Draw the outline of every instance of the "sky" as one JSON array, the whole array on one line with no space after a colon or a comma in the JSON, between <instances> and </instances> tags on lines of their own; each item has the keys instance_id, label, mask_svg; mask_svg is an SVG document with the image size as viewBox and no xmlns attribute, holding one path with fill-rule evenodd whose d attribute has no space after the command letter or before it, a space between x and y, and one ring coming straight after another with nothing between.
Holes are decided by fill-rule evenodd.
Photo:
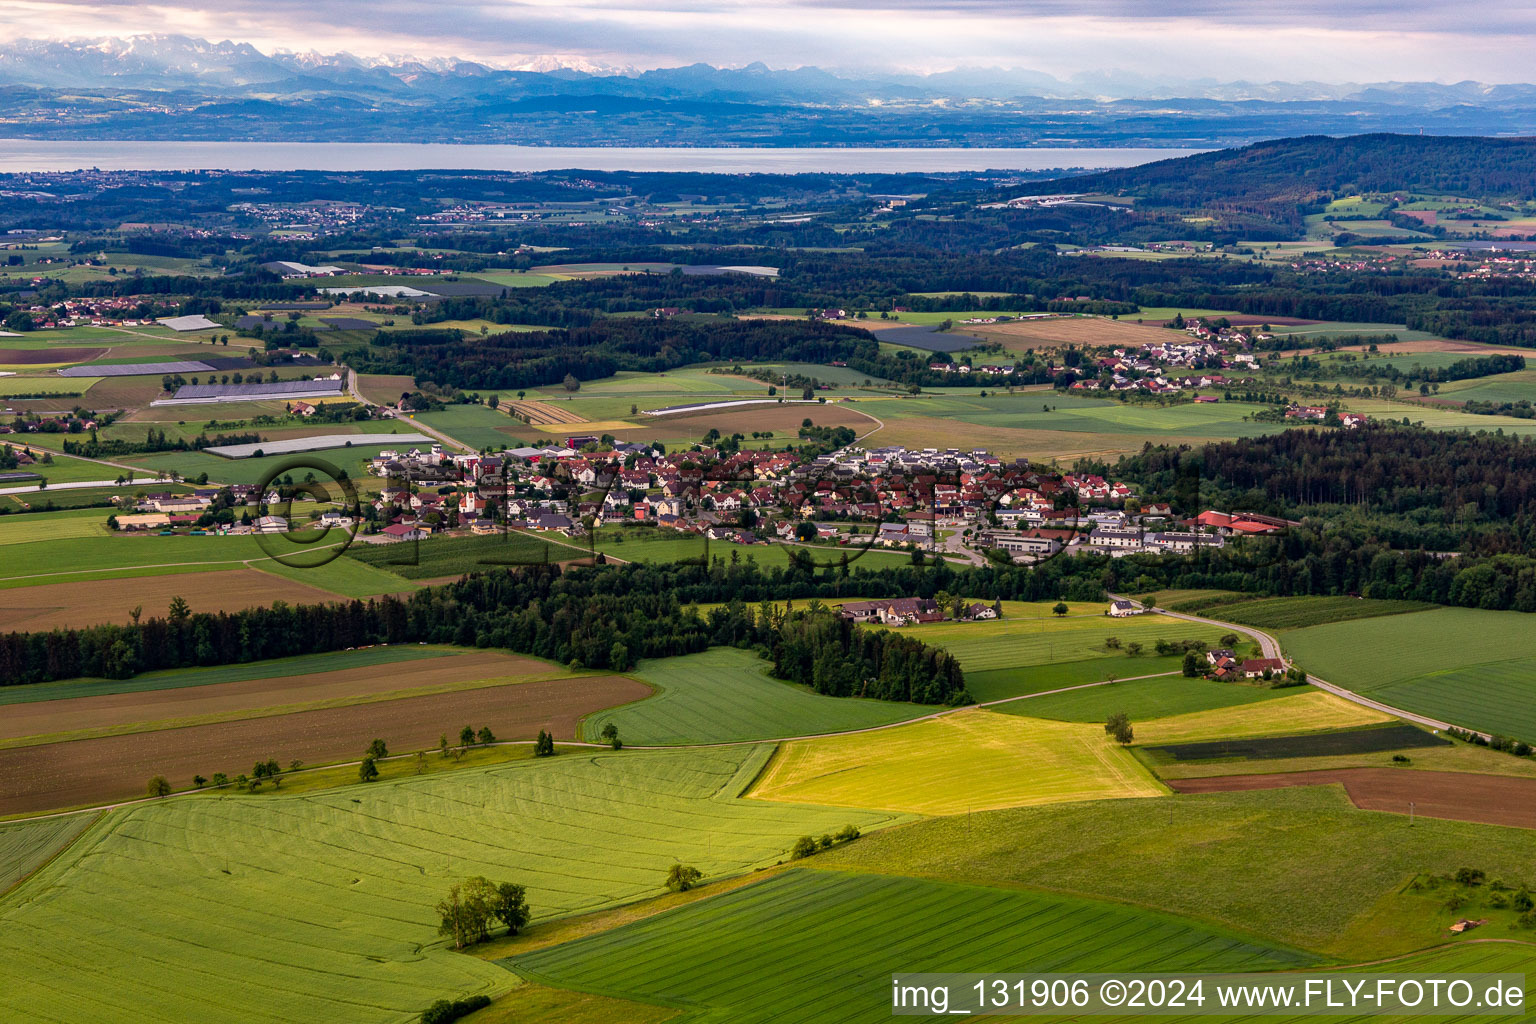
<instances>
[{"instance_id":1,"label":"sky","mask_svg":"<svg viewBox=\"0 0 1536 1024\"><path fill-rule=\"evenodd\" d=\"M509 67L543 56L642 69L702 62L727 67L760 61L777 68L811 65L850 70L940 71L965 66L1033 69L1063 78L1082 73L1124 71L1164 80L1522 82L1533 78L1530 56L1536 43L1536 5L1524 0L1484 0L1472 5L1437 0L1273 0L849 0L218 0L0 0L0 38L65 38L167 33L249 42L259 49L467 58Z\"/></svg>"}]
</instances>

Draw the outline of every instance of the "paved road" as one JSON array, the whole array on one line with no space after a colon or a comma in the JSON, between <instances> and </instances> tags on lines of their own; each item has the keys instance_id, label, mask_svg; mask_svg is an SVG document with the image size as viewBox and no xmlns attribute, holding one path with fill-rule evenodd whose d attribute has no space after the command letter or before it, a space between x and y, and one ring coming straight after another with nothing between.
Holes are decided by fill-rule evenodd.
<instances>
[{"instance_id":1,"label":"paved road","mask_svg":"<svg viewBox=\"0 0 1536 1024\"><path fill-rule=\"evenodd\" d=\"M1460 729L1491 740L1491 734L1479 732L1398 708L1355 692L1309 673L1306 678L1311 685L1348 701L1437 730ZM1158 609L1158 613L1174 618L1220 627L1245 635L1258 642L1264 657L1279 659L1289 664L1277 639L1268 633L1253 627L1187 614ZM1129 599L1119 595L1110 595L1112 599ZM1133 601L1139 608L1141 603Z\"/></svg>"}]
</instances>

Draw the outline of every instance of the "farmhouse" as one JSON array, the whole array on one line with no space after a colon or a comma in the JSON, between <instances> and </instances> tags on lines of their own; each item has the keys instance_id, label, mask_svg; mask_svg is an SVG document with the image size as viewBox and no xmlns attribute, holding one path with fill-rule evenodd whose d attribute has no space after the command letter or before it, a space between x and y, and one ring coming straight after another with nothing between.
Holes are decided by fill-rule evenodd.
<instances>
[{"instance_id":1,"label":"farmhouse","mask_svg":"<svg viewBox=\"0 0 1536 1024\"><path fill-rule=\"evenodd\" d=\"M1107 614L1112 617L1126 617L1142 613L1144 609L1137 606L1129 600L1119 599L1112 602Z\"/></svg>"},{"instance_id":2,"label":"farmhouse","mask_svg":"<svg viewBox=\"0 0 1536 1024\"><path fill-rule=\"evenodd\" d=\"M1248 659L1243 662L1239 671L1245 678L1254 678L1261 677L1267 672L1273 675L1283 673L1286 667L1284 661L1280 659L1258 658L1260 659Z\"/></svg>"},{"instance_id":3,"label":"farmhouse","mask_svg":"<svg viewBox=\"0 0 1536 1024\"><path fill-rule=\"evenodd\" d=\"M944 621L944 613L933 600L924 598L898 598L866 602L850 602L840 606L839 613L842 617L858 622L876 621L889 626L899 626Z\"/></svg>"}]
</instances>

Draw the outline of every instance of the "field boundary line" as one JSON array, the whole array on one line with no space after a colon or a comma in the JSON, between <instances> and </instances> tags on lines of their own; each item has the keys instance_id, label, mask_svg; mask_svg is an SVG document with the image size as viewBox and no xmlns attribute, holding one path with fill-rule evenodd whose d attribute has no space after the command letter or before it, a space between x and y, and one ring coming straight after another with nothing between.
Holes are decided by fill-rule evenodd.
<instances>
[{"instance_id":1,"label":"field boundary line","mask_svg":"<svg viewBox=\"0 0 1536 1024\"><path fill-rule=\"evenodd\" d=\"M51 853L47 858L33 869L19 878L9 887L0 891L0 903L17 891L29 880L37 875L70 849L105 818L107 811L103 810L87 811L71 812L78 814L90 813L94 815L93 819L84 826L69 840ZM16 819L21 823L31 819Z\"/></svg>"}]
</instances>

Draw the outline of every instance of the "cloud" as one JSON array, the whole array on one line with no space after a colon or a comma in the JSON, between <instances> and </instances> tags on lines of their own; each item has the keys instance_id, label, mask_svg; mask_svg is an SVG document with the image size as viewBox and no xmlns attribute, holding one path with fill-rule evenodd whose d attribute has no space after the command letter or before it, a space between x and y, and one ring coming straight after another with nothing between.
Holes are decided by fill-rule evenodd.
<instances>
[{"instance_id":1,"label":"cloud","mask_svg":"<svg viewBox=\"0 0 1536 1024\"><path fill-rule=\"evenodd\" d=\"M734 66L760 60L774 67L804 66L931 71L960 67L1030 68L1065 77L1084 72L1125 71L1153 77L1270 80L1523 80L1536 34L1536 5L1499 0L1468 6L1418 0L1291 0L1266 4L1243 0L848 0L474 0L225 0L217 5L195 0L10 0L0 7L0 29L10 35L70 37L171 33L250 42L262 49L465 57L505 65L552 52L642 68L699 62Z\"/></svg>"}]
</instances>

